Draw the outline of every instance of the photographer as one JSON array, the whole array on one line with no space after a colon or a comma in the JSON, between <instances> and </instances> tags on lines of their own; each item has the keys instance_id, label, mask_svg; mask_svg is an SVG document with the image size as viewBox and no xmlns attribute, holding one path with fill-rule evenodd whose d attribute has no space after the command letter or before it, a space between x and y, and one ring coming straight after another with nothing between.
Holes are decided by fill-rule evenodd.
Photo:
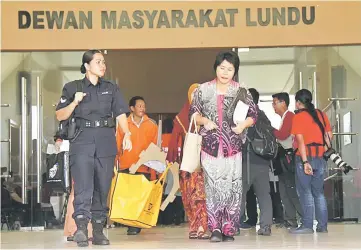
<instances>
[{"instance_id":1,"label":"photographer","mask_svg":"<svg viewBox=\"0 0 361 250\"><path fill-rule=\"evenodd\" d=\"M296 186L303 212L302 224L299 228L289 231L294 234L313 234L313 228L314 211L318 222L316 231L320 233L327 233L327 228L328 216L326 200L324 194L324 173L327 166L326 162L323 157L327 145L330 145L332 134L330 124L326 114L321 111L316 109L312 103L312 95L310 91L305 89L301 89L296 94L295 98L297 111L293 121L291 133L295 135L296 161Z\"/></svg>"}]
</instances>

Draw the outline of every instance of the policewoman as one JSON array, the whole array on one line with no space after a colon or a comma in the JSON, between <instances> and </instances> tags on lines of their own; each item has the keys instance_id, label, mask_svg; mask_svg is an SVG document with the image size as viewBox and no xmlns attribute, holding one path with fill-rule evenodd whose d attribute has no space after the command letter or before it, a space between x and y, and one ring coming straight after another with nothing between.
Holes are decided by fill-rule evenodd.
<instances>
[{"instance_id":1,"label":"policewoman","mask_svg":"<svg viewBox=\"0 0 361 250\"><path fill-rule=\"evenodd\" d=\"M130 151L132 147L126 114L128 108L125 104L118 86L102 78L106 70L104 55L98 50L89 50L84 53L82 58L81 73L86 74L83 79L67 83L63 88L62 95L56 109L56 116L59 121L71 120L76 129L74 134L70 140L70 151L69 149L71 174L74 181L74 218L77 226L77 230L74 235L74 240L80 247L88 246L88 237L87 225L90 220L93 228L93 245L108 245L109 241L103 233L103 229L107 216L107 199L113 173L114 162L117 151L115 132L116 122L126 134L123 140L123 149Z\"/></svg>"}]
</instances>

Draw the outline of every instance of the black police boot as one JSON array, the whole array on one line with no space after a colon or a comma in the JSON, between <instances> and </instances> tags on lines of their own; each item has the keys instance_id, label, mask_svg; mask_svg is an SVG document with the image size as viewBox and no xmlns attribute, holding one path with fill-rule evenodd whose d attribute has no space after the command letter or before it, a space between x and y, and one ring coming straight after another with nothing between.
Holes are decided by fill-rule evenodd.
<instances>
[{"instance_id":1,"label":"black police boot","mask_svg":"<svg viewBox=\"0 0 361 250\"><path fill-rule=\"evenodd\" d=\"M73 240L73 241L77 242L78 247L86 247L89 245L88 240L88 232L87 228L89 221L85 216L81 215L80 215L76 217L75 220L77 226L77 230L74 235Z\"/></svg>"},{"instance_id":2,"label":"black police boot","mask_svg":"<svg viewBox=\"0 0 361 250\"><path fill-rule=\"evenodd\" d=\"M92 243L95 245L109 245L110 243L106 236L105 236L103 232L103 228L105 223L105 220L97 219L92 219L93 235L93 239Z\"/></svg>"}]
</instances>

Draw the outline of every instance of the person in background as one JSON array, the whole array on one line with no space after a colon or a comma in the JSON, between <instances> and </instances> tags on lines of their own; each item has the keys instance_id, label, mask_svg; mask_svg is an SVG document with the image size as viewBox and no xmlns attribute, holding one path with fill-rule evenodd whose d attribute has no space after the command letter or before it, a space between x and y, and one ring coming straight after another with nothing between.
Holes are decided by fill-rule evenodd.
<instances>
[{"instance_id":1,"label":"person in background","mask_svg":"<svg viewBox=\"0 0 361 250\"><path fill-rule=\"evenodd\" d=\"M248 177L243 179L244 192L247 192L247 196L250 188L252 186L257 198L260 208L260 228L258 231L258 235L269 236L271 235L271 229L273 220L272 217L272 202L270 194L269 177L269 169L270 161L263 158L257 155L252 149L250 144L251 142L247 139L244 145L242 155L243 171L243 175ZM259 93L255 88L250 88L249 91L251 93L252 97L257 109L258 117L259 121L265 122L271 123L263 111L259 109L258 105L259 97ZM255 128L251 126L248 130L248 138L253 138L252 136L255 132ZM256 225L257 221L252 221L252 225ZM244 210L244 205L242 208L242 213ZM245 200L245 197L242 198Z\"/></svg>"},{"instance_id":2,"label":"person in background","mask_svg":"<svg viewBox=\"0 0 361 250\"><path fill-rule=\"evenodd\" d=\"M237 53L230 51L218 53L213 67L217 77L212 81L201 84L194 94L190 110L189 117L195 116L196 124L201 126L200 133L203 137L202 144L201 161L205 176L205 183L206 199L208 218L208 227L212 233L211 238L211 242L234 241L234 235L237 233L240 221L240 214L242 199L242 147L246 137L246 129L254 124L257 119L257 108L253 101L250 93L246 90L245 104L248 105L247 116L243 122L239 122L234 126L227 118L227 112L234 99L237 98L238 90L246 87L232 80L238 72L240 62Z\"/></svg>"},{"instance_id":3,"label":"person in background","mask_svg":"<svg viewBox=\"0 0 361 250\"><path fill-rule=\"evenodd\" d=\"M127 121L131 137L132 149L131 151L125 151L123 147L122 141L126 135L121 128L118 126L116 135L117 147L118 150L117 159L121 170L125 171L129 171L129 168L134 164L138 162L141 152L147 149L151 143L157 144L158 127L155 121L149 118L146 114L146 103L143 97L139 96L135 96L130 99L129 103L129 107L132 113L128 116ZM156 175L156 171L142 164L137 171L137 173L142 174L149 180L155 180L157 176ZM142 229L133 227L128 227L127 235L136 235L140 233Z\"/></svg>"},{"instance_id":4,"label":"person in background","mask_svg":"<svg viewBox=\"0 0 361 250\"><path fill-rule=\"evenodd\" d=\"M202 170L191 173L180 171L180 187L183 204L189 223L189 239L209 239L209 235L206 233L207 229L207 217L205 196L204 183L204 172ZM183 153L183 146L186 134L189 128L190 121L189 120L189 113L190 105L195 89L200 85L194 84L190 86L188 93L188 98L180 112L176 116L173 122L174 126L172 131L172 135L168 145L167 162L177 162L180 166Z\"/></svg>"},{"instance_id":5,"label":"person in background","mask_svg":"<svg viewBox=\"0 0 361 250\"><path fill-rule=\"evenodd\" d=\"M274 134L280 145L277 160L273 162L275 166L279 165L280 172L279 176L279 188L284 209L284 226L287 228L297 228L298 226L296 212L302 217L302 210L296 190L295 175L295 168L293 159L293 147L292 149L293 137L291 134L292 122L294 117L294 113L288 110L290 101L288 93L283 92L272 95L273 99L273 103L272 104L276 114L277 114L282 118L280 128L278 129L274 129Z\"/></svg>"},{"instance_id":6,"label":"person in background","mask_svg":"<svg viewBox=\"0 0 361 250\"><path fill-rule=\"evenodd\" d=\"M295 137L296 161L296 186L302 208L303 215L302 220L302 225L295 229L289 230L293 234L313 234L313 229L314 213L318 223L316 229L317 233L324 233L328 232L327 226L328 220L327 204L324 194L324 176L327 164L323 156L325 148L329 148L330 142L333 136L329 120L325 113L315 108L312 102L312 93L308 90L302 89L297 92L295 96L297 112L293 120L291 132Z\"/></svg>"}]
</instances>

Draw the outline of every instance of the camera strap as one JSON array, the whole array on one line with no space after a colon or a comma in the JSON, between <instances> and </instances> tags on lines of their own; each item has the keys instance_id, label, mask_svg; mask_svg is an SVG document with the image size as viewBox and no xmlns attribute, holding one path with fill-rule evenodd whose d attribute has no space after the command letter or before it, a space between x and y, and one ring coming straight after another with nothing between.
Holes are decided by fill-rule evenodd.
<instances>
[{"instance_id":1,"label":"camera strap","mask_svg":"<svg viewBox=\"0 0 361 250\"><path fill-rule=\"evenodd\" d=\"M327 145L325 138L322 139L324 139L324 143L328 148L332 148L332 142L328 133L325 131L326 136L327 135L330 145ZM316 110L320 112L322 119L324 127L325 129L326 127L326 123L324 117L323 112L319 110Z\"/></svg>"}]
</instances>

